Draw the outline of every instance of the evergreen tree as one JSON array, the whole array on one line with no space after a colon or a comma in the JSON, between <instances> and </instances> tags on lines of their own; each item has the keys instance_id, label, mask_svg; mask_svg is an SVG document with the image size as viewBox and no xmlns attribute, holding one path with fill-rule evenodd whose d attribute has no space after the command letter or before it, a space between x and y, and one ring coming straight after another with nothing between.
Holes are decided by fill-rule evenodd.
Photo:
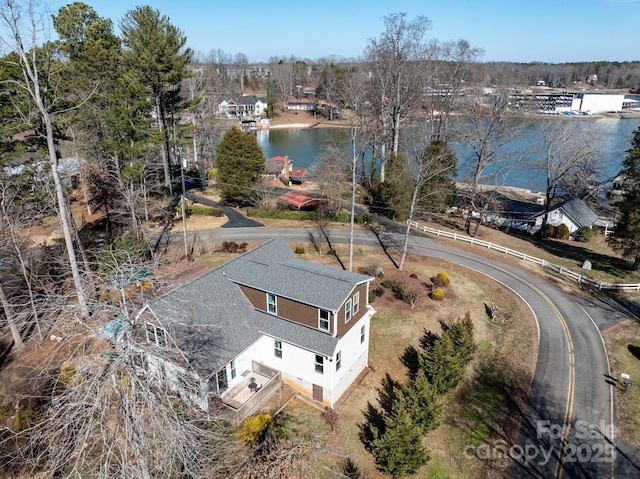
<instances>
[{"instance_id":1,"label":"evergreen tree","mask_svg":"<svg viewBox=\"0 0 640 479\"><path fill-rule=\"evenodd\" d=\"M374 198L374 204L372 210L378 213L389 217L396 220L405 220L408 216L411 197L411 179L408 170L408 164L406 155L391 155L387 161L385 181L379 185Z\"/></svg>"},{"instance_id":2,"label":"evergreen tree","mask_svg":"<svg viewBox=\"0 0 640 479\"><path fill-rule=\"evenodd\" d=\"M266 161L263 152L254 135L249 132L243 132L234 127L227 131L216 148L217 181L223 197L227 202L238 203L246 202L249 197L248 189L257 185L265 168Z\"/></svg>"},{"instance_id":3,"label":"evergreen tree","mask_svg":"<svg viewBox=\"0 0 640 479\"><path fill-rule=\"evenodd\" d=\"M464 379L465 363L457 356L455 345L452 339L449 335L443 334L443 336L427 347L423 352L420 359L422 368L428 381L433 384L439 394L445 394L457 386Z\"/></svg>"},{"instance_id":4,"label":"evergreen tree","mask_svg":"<svg viewBox=\"0 0 640 479\"><path fill-rule=\"evenodd\" d=\"M131 69L145 86L154 102L157 124L162 140L165 183L169 184L171 179L170 142L169 133L173 131L168 121L176 119L174 115L183 107L180 92L181 83L188 75L188 67L193 55L192 51L186 47L186 35L172 24L167 16L161 15L159 11L148 6L139 6L127 12L120 25L123 39L125 65Z\"/></svg>"},{"instance_id":5,"label":"evergreen tree","mask_svg":"<svg viewBox=\"0 0 640 479\"><path fill-rule=\"evenodd\" d=\"M413 424L418 427L423 435L437 428L440 422L442 414L442 403L437 390L427 379L423 371L419 371L414 381L409 381L397 391L397 407L408 411L412 416Z\"/></svg>"},{"instance_id":6,"label":"evergreen tree","mask_svg":"<svg viewBox=\"0 0 640 479\"><path fill-rule=\"evenodd\" d=\"M632 258L634 271L640 270L640 127L634 132L631 144L631 148L623 162L623 168L619 174L623 179L623 198L618 202L619 214L613 233L606 238L612 248L626 257Z\"/></svg>"},{"instance_id":7,"label":"evergreen tree","mask_svg":"<svg viewBox=\"0 0 640 479\"><path fill-rule=\"evenodd\" d=\"M394 478L401 478L414 473L429 460L429 456L422 444L422 432L420 428L415 427L412 412L396 401L391 415L386 420L386 427L383 433L373 441L372 453L379 468L385 473Z\"/></svg>"}]
</instances>

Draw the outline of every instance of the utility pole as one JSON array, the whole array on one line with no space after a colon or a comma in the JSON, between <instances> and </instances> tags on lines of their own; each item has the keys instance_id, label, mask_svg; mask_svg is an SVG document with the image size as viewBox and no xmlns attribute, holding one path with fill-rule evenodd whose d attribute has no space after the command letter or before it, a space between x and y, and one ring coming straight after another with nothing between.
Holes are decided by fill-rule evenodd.
<instances>
[{"instance_id":1,"label":"utility pole","mask_svg":"<svg viewBox=\"0 0 640 479\"><path fill-rule=\"evenodd\" d=\"M187 233L186 218L186 210L187 208L185 196L185 191L184 170L186 166L186 158L182 158L182 147L178 148L181 173L181 185L182 189L181 200L181 205L183 228L183 233L185 253L185 257L188 261L189 256L188 249Z\"/></svg>"}]
</instances>

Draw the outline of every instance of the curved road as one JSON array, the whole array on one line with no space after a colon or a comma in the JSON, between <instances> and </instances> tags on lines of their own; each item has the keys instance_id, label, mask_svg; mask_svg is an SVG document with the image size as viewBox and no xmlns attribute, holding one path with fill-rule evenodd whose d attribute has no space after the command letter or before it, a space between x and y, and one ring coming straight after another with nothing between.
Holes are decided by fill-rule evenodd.
<instances>
[{"instance_id":1,"label":"curved road","mask_svg":"<svg viewBox=\"0 0 640 479\"><path fill-rule=\"evenodd\" d=\"M493 278L513 290L529 305L537 320L539 332L539 354L519 437L517 444L493 445L490 451L497 465L506 453L516 460L516 466L505 471L505 477L520 478L587 478L640 477L640 461L637 450L616 439L614 427L614 392L617 382L609 376L609 365L597 323L607 322L602 318L615 318L619 316L612 308L591 299L583 299L571 297L546 281L522 269L439 243L422 234L417 233L411 236L410 251L427 256L434 256L476 270ZM309 240L310 231L298 229L236 228L224 230L200 231L197 238L204 241L246 241L261 242L280 235L290 242ZM356 231L356 244L380 246L379 240L372 232ZM331 230L331 239L335 242L348 242L348 230ZM383 241L388 243L401 241L396 233L385 234Z\"/></svg>"}]
</instances>

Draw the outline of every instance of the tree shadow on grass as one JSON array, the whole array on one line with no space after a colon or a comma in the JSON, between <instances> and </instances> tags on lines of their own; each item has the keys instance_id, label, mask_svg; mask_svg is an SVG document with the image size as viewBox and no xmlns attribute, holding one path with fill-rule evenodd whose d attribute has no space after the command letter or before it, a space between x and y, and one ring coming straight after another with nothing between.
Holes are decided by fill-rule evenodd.
<instances>
[{"instance_id":1,"label":"tree shadow on grass","mask_svg":"<svg viewBox=\"0 0 640 479\"><path fill-rule=\"evenodd\" d=\"M629 344L627 348L630 353L637 359L640 360L640 347L632 344Z\"/></svg>"},{"instance_id":2,"label":"tree shadow on grass","mask_svg":"<svg viewBox=\"0 0 640 479\"><path fill-rule=\"evenodd\" d=\"M560 241L549 238L542 240L537 237L512 230L509 234L520 239L528 242L551 255L575 261L576 268L581 268L584 261L587 260L591 261L593 270L600 271L616 277L625 277L629 275L630 271L630 263L623 259L595 252L588 248L581 246L580 242L571 242Z\"/></svg>"}]
</instances>

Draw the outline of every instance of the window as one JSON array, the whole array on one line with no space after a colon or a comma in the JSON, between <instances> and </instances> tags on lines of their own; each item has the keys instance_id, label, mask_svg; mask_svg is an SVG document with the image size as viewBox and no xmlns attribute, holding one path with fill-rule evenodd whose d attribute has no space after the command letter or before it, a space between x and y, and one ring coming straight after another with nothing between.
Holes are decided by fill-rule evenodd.
<instances>
[{"instance_id":1,"label":"window","mask_svg":"<svg viewBox=\"0 0 640 479\"><path fill-rule=\"evenodd\" d=\"M319 312L319 329L326 331L329 331L330 327L330 323L329 321L330 315L329 311L324 310L320 309Z\"/></svg>"},{"instance_id":2,"label":"window","mask_svg":"<svg viewBox=\"0 0 640 479\"><path fill-rule=\"evenodd\" d=\"M350 298L345 304L345 322L347 322L351 319L352 315L352 301Z\"/></svg>"},{"instance_id":3,"label":"window","mask_svg":"<svg viewBox=\"0 0 640 479\"><path fill-rule=\"evenodd\" d=\"M364 343L365 339L365 325L363 325L361 326L360 335L360 342L363 343Z\"/></svg>"},{"instance_id":4,"label":"window","mask_svg":"<svg viewBox=\"0 0 640 479\"><path fill-rule=\"evenodd\" d=\"M321 374L323 374L324 368L324 357L320 355L315 355L315 371Z\"/></svg>"},{"instance_id":5,"label":"window","mask_svg":"<svg viewBox=\"0 0 640 479\"><path fill-rule=\"evenodd\" d=\"M277 340L274 340L274 353L275 357L280 358L282 358L282 345L281 341Z\"/></svg>"},{"instance_id":6,"label":"window","mask_svg":"<svg viewBox=\"0 0 640 479\"><path fill-rule=\"evenodd\" d=\"M150 323L146 323L146 331L147 341L156 345L160 347L166 347L167 343L166 336L166 332L164 329L154 325Z\"/></svg>"},{"instance_id":7,"label":"window","mask_svg":"<svg viewBox=\"0 0 640 479\"><path fill-rule=\"evenodd\" d=\"M235 359L230 362L230 367L231 377L232 381L236 376L237 375Z\"/></svg>"},{"instance_id":8,"label":"window","mask_svg":"<svg viewBox=\"0 0 640 479\"><path fill-rule=\"evenodd\" d=\"M145 355L141 353L134 353L132 357L133 364L136 369L143 371L147 371L148 367L147 359Z\"/></svg>"},{"instance_id":9,"label":"window","mask_svg":"<svg viewBox=\"0 0 640 479\"><path fill-rule=\"evenodd\" d=\"M353 297L353 314L354 316L358 313L359 309L359 292L356 292L354 296Z\"/></svg>"},{"instance_id":10,"label":"window","mask_svg":"<svg viewBox=\"0 0 640 479\"><path fill-rule=\"evenodd\" d=\"M275 294L271 293L267 293L267 309L269 313L275 314L277 313L276 296Z\"/></svg>"},{"instance_id":11,"label":"window","mask_svg":"<svg viewBox=\"0 0 640 479\"><path fill-rule=\"evenodd\" d=\"M336 355L336 371L338 371L340 369L341 365L341 351L338 351Z\"/></svg>"}]
</instances>

